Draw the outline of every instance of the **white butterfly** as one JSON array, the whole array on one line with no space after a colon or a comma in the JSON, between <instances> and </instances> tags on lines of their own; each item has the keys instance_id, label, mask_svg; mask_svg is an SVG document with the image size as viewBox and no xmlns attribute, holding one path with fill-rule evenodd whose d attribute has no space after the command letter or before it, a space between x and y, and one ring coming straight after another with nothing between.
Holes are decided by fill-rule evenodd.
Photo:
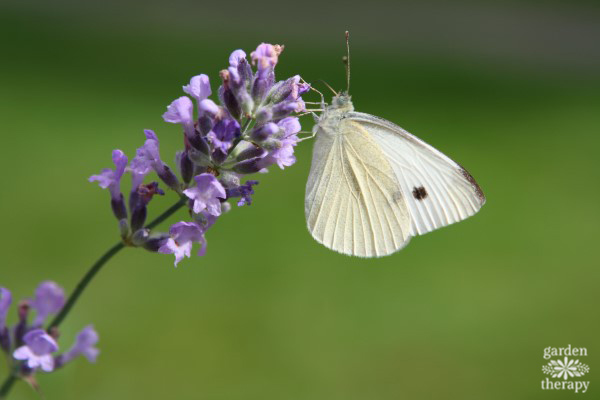
<instances>
[{"instance_id":1,"label":"white butterfly","mask_svg":"<svg viewBox=\"0 0 600 400\"><path fill-rule=\"evenodd\" d=\"M485 197L479 186L466 170L436 149L387 120L355 111L349 94L341 93L333 98L332 105L326 107L317 120L313 132L316 136L311 167L306 189L305 214L309 231L316 240L332 250L345 254L363 257L377 257L387 255L402 249L411 238L462 220L476 213L485 204Z\"/></svg>"}]
</instances>

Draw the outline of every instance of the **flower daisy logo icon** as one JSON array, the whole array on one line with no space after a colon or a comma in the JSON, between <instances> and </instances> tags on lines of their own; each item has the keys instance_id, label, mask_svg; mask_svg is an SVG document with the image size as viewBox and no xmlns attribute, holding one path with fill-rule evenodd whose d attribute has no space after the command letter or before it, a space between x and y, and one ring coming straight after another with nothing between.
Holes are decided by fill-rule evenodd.
<instances>
[{"instance_id":1,"label":"flower daisy logo icon","mask_svg":"<svg viewBox=\"0 0 600 400\"><path fill-rule=\"evenodd\" d=\"M545 348L543 356L548 362L541 368L543 373L548 376L541 381L541 386L542 390L571 390L577 393L585 393L589 389L590 381L586 380L590 370L589 366L579 360L589 355L586 347L574 347L569 344L567 347L559 347L561 348L549 347ZM558 357L555 359L550 359L553 357Z\"/></svg>"},{"instance_id":2,"label":"flower daisy logo icon","mask_svg":"<svg viewBox=\"0 0 600 400\"><path fill-rule=\"evenodd\" d=\"M562 378L565 380L572 377L580 377L584 375L589 372L589 366L580 362L579 360L575 360L565 357L564 360L552 360L542 367L542 370L545 374L550 375L554 378Z\"/></svg>"}]
</instances>

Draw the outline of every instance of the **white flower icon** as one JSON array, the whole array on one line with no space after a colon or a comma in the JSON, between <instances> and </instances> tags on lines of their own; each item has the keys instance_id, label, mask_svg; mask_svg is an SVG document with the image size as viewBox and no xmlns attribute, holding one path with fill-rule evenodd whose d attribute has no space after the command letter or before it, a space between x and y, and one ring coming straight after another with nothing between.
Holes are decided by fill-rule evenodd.
<instances>
[{"instance_id":1,"label":"white flower icon","mask_svg":"<svg viewBox=\"0 0 600 400\"><path fill-rule=\"evenodd\" d=\"M570 377L578 376L582 376L578 371L577 364L579 364L579 360L569 360L568 357L564 357L564 362L560 360L554 361L553 359L552 364L556 365L554 367L555 373L551 376L566 379Z\"/></svg>"}]
</instances>

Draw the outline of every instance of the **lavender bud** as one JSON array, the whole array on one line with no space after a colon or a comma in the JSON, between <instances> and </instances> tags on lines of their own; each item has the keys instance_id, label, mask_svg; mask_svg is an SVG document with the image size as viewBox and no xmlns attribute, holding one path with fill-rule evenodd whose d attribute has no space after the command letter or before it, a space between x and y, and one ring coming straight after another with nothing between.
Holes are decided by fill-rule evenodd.
<instances>
[{"instance_id":1,"label":"lavender bud","mask_svg":"<svg viewBox=\"0 0 600 400\"><path fill-rule=\"evenodd\" d=\"M218 165L222 164L227 158L228 157L228 153L223 151L219 149L218 149L213 152L212 157L213 162Z\"/></svg>"},{"instance_id":2,"label":"lavender bud","mask_svg":"<svg viewBox=\"0 0 600 400\"><path fill-rule=\"evenodd\" d=\"M192 180L194 170L194 166L192 162L188 156L188 151L184 151L177 153L177 159L181 175L184 183L188 183Z\"/></svg>"},{"instance_id":3,"label":"lavender bud","mask_svg":"<svg viewBox=\"0 0 600 400\"><path fill-rule=\"evenodd\" d=\"M233 118L239 120L241 116L241 108L235 96L231 90L229 86L229 80L230 78L228 70L221 70L220 74L223 84L219 89L219 93L222 98L223 103Z\"/></svg>"},{"instance_id":4,"label":"lavender bud","mask_svg":"<svg viewBox=\"0 0 600 400\"><path fill-rule=\"evenodd\" d=\"M17 347L22 345L22 341L23 337L27 330L27 322L28 314L30 309L29 302L26 300L19 302L18 309L18 315L19 321L14 329L14 337L16 342L15 345Z\"/></svg>"},{"instance_id":5,"label":"lavender bud","mask_svg":"<svg viewBox=\"0 0 600 400\"><path fill-rule=\"evenodd\" d=\"M276 119L284 118L297 110L300 104L294 101L289 102L285 102L279 103L273 106L273 118Z\"/></svg>"},{"instance_id":6,"label":"lavender bud","mask_svg":"<svg viewBox=\"0 0 600 400\"><path fill-rule=\"evenodd\" d=\"M239 153L236 158L236 161L242 161L247 160L253 158L261 158L265 156L267 152L262 148L258 146L254 145L251 145Z\"/></svg>"},{"instance_id":7,"label":"lavender bud","mask_svg":"<svg viewBox=\"0 0 600 400\"><path fill-rule=\"evenodd\" d=\"M142 202L138 202L137 207L132 211L131 224L131 231L135 232L144 226L146 220L147 214L147 209L146 205Z\"/></svg>"},{"instance_id":8,"label":"lavender bud","mask_svg":"<svg viewBox=\"0 0 600 400\"><path fill-rule=\"evenodd\" d=\"M210 150L205 138L201 135L197 133L192 137L188 138L188 141L193 148L202 153L206 155L210 154Z\"/></svg>"},{"instance_id":9,"label":"lavender bud","mask_svg":"<svg viewBox=\"0 0 600 400\"><path fill-rule=\"evenodd\" d=\"M10 333L8 329L9 328L5 326L0 329L0 347L4 352L8 353L11 347L11 340Z\"/></svg>"},{"instance_id":10,"label":"lavender bud","mask_svg":"<svg viewBox=\"0 0 600 400\"><path fill-rule=\"evenodd\" d=\"M135 231L131 239L134 245L137 246L143 246L148 239L149 235L149 230L147 229L140 229L136 231Z\"/></svg>"},{"instance_id":11,"label":"lavender bud","mask_svg":"<svg viewBox=\"0 0 600 400\"><path fill-rule=\"evenodd\" d=\"M152 252L157 252L164 243L164 242L168 240L170 236L166 233L162 234L148 238L142 245L144 249L145 249Z\"/></svg>"},{"instance_id":12,"label":"lavender bud","mask_svg":"<svg viewBox=\"0 0 600 400\"><path fill-rule=\"evenodd\" d=\"M262 141L266 139L272 135L277 133L281 129L274 122L270 122L268 123L254 128L250 134L251 139L258 142Z\"/></svg>"},{"instance_id":13,"label":"lavender bud","mask_svg":"<svg viewBox=\"0 0 600 400\"><path fill-rule=\"evenodd\" d=\"M152 183L139 185L137 190L138 194L138 202L133 206L131 221L131 227L132 231L136 232L144 226L147 214L147 205L152 199L154 195L164 195L164 193L158 186L158 182L150 182Z\"/></svg>"},{"instance_id":14,"label":"lavender bud","mask_svg":"<svg viewBox=\"0 0 600 400\"><path fill-rule=\"evenodd\" d=\"M267 93L275 83L275 77L273 72L269 71L262 75L257 73L252 89L252 98L256 104L261 104L263 101Z\"/></svg>"},{"instance_id":15,"label":"lavender bud","mask_svg":"<svg viewBox=\"0 0 600 400\"><path fill-rule=\"evenodd\" d=\"M180 184L177 177L176 176L167 165L163 165L163 168L159 171L157 171L158 174L161 180L169 187L175 191L178 192L180 191Z\"/></svg>"},{"instance_id":16,"label":"lavender bud","mask_svg":"<svg viewBox=\"0 0 600 400\"><path fill-rule=\"evenodd\" d=\"M111 204L112 210L117 219L121 220L122 219L127 219L127 212L125 203L123 195L120 192L118 198L111 198Z\"/></svg>"},{"instance_id":17,"label":"lavender bud","mask_svg":"<svg viewBox=\"0 0 600 400\"><path fill-rule=\"evenodd\" d=\"M127 219L122 219L120 220L119 221L119 228L120 234L122 238L126 238L129 234L130 230L129 228L129 224Z\"/></svg>"},{"instance_id":18,"label":"lavender bud","mask_svg":"<svg viewBox=\"0 0 600 400\"><path fill-rule=\"evenodd\" d=\"M264 124L268 122L269 121L273 120L273 112L272 107L260 107L256 114L256 118L257 124Z\"/></svg>"},{"instance_id":19,"label":"lavender bud","mask_svg":"<svg viewBox=\"0 0 600 400\"><path fill-rule=\"evenodd\" d=\"M219 180L225 189L226 188L227 188L239 186L240 182L238 175L229 171L222 171L220 175L219 176Z\"/></svg>"},{"instance_id":20,"label":"lavender bud","mask_svg":"<svg viewBox=\"0 0 600 400\"><path fill-rule=\"evenodd\" d=\"M291 95L293 99L296 99L298 95L298 86L301 76L297 75L284 81L279 82L273 87L269 93L268 99L270 103L278 103L283 101Z\"/></svg>"},{"instance_id":21,"label":"lavender bud","mask_svg":"<svg viewBox=\"0 0 600 400\"><path fill-rule=\"evenodd\" d=\"M212 100L206 99L202 101L198 104L199 113L198 128L201 134L205 135L209 133L213 126L213 121L220 112L219 108Z\"/></svg>"},{"instance_id":22,"label":"lavender bud","mask_svg":"<svg viewBox=\"0 0 600 400\"><path fill-rule=\"evenodd\" d=\"M255 173L264 168L259 165L260 158L253 158L255 159L246 160L239 162L232 167L233 171L242 174L250 174Z\"/></svg>"}]
</instances>

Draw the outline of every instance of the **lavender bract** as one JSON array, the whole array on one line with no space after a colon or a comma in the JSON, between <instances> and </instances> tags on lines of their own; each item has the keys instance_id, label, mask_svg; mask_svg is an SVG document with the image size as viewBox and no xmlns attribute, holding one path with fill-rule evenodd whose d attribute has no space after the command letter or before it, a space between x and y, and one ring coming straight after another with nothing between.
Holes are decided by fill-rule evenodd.
<instances>
[{"instance_id":1,"label":"lavender bract","mask_svg":"<svg viewBox=\"0 0 600 400\"><path fill-rule=\"evenodd\" d=\"M194 76L182 90L189 96L181 96L169 104L162 118L167 122L180 125L183 132L183 149L176 154L176 162L181 178L180 180L160 158L158 138L153 131L145 130L146 142L137 151L127 170L132 174L132 187L129 200L129 213L121 211L118 216L124 241L127 245L143 247L151 251L175 255L175 266L185 257L190 257L193 243L201 243L200 255L204 254L206 245L205 234L218 218L230 208L228 199L234 199L238 206L251 205L256 180L243 181L246 175L265 171L274 164L283 169L295 164L294 148L299 140L300 124L296 114L306 110L301 96L311 88L298 75L279 81L275 77L275 68L283 51L283 46L262 43L251 53L249 61L244 50L234 50L229 58L229 67L220 71L221 84L216 92L220 105L209 98L213 93L208 75L202 74ZM147 205L152 196L141 201L142 192L154 190L153 194L160 194L157 186L152 189L142 183L150 171L155 172L165 185L177 193L188 205L192 222L181 221L171 226L169 232L152 232L144 227ZM101 187L109 187L114 198L123 171L122 154L116 171L107 170L89 179L99 181Z\"/></svg>"}]
</instances>

